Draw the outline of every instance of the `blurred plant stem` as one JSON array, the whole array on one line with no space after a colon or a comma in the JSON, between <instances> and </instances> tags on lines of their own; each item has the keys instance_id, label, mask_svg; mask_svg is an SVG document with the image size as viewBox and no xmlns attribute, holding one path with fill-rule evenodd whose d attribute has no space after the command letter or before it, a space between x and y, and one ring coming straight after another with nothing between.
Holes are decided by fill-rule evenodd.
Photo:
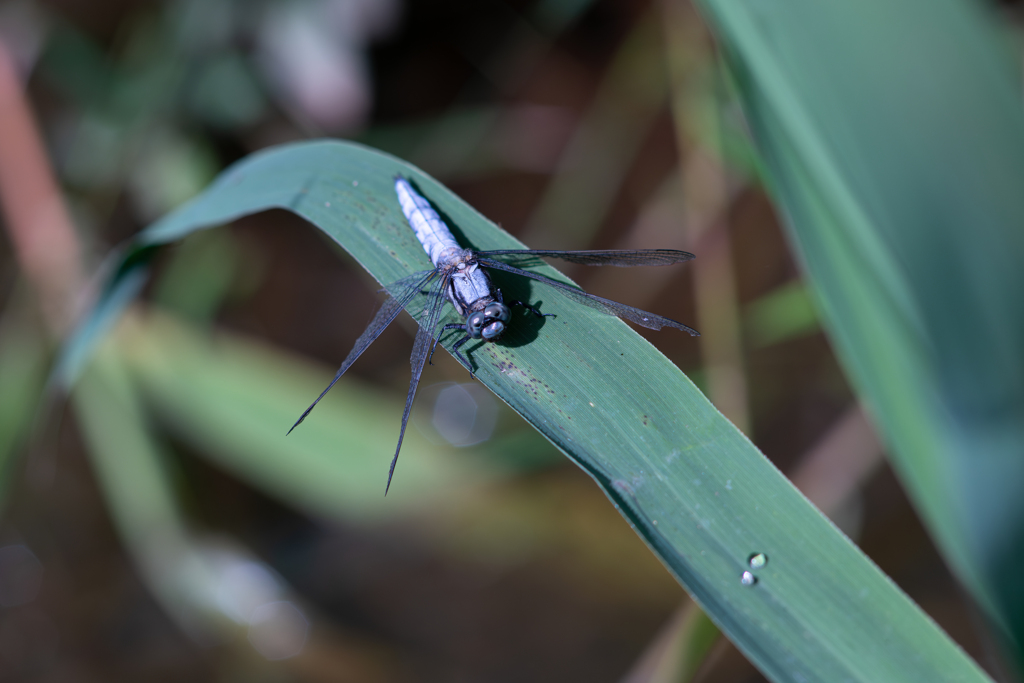
<instances>
[{"instance_id":1,"label":"blurred plant stem","mask_svg":"<svg viewBox=\"0 0 1024 683\"><path fill-rule=\"evenodd\" d=\"M717 408L745 433L750 434L748 402L736 281L728 229L728 213L740 186L708 151L691 143L686 108L691 96L698 46L706 42L700 22L690 3L682 0L666 0L662 3L665 53L669 76L670 102L682 164L681 180L686 224L691 245L701 245L693 265L698 325L702 335L699 340L707 378L707 394Z\"/></svg>"},{"instance_id":2,"label":"blurred plant stem","mask_svg":"<svg viewBox=\"0 0 1024 683\"><path fill-rule=\"evenodd\" d=\"M876 433L861 405L857 402L838 418L829 430L802 458L791 476L791 480L813 503L851 536L857 536L858 524L850 525L844 524L843 512L848 510L855 495L877 470L883 461L883 449Z\"/></svg>"},{"instance_id":3,"label":"blurred plant stem","mask_svg":"<svg viewBox=\"0 0 1024 683\"><path fill-rule=\"evenodd\" d=\"M721 635L717 628L697 605L688 597L672 615L626 676L621 679L621 683L682 683L691 680L705 662L709 653Z\"/></svg>"},{"instance_id":4,"label":"blurred plant stem","mask_svg":"<svg viewBox=\"0 0 1024 683\"><path fill-rule=\"evenodd\" d=\"M701 332L699 342L706 379L705 391L712 402L728 419L750 437L751 431L739 305L727 216L735 193L731 190L726 173L711 156L698 149L691 153L684 166L682 179L686 214L685 222L698 257L693 264L694 292L696 301L697 327Z\"/></svg>"},{"instance_id":5,"label":"blurred plant stem","mask_svg":"<svg viewBox=\"0 0 1024 683\"><path fill-rule=\"evenodd\" d=\"M0 326L0 433L0 498L5 493L19 447L30 430L43 389L50 346L71 328L76 298L82 286L81 248L50 165L46 151L17 72L12 54L0 39L0 207L16 261L34 296L16 290L8 302ZM36 306L43 317L28 310Z\"/></svg>"},{"instance_id":6,"label":"blurred plant stem","mask_svg":"<svg viewBox=\"0 0 1024 683\"><path fill-rule=\"evenodd\" d=\"M647 133L663 106L666 94L663 63L654 13L648 12L639 19L618 51L588 110L562 154L557 171L519 238L533 248L577 248L590 243L602 224Z\"/></svg>"},{"instance_id":7,"label":"blurred plant stem","mask_svg":"<svg viewBox=\"0 0 1024 683\"><path fill-rule=\"evenodd\" d=\"M6 225L19 265L34 288L50 331L58 337L67 331L73 318L74 302L83 282L82 251L49 162L45 148L20 82L10 52L0 40L0 197Z\"/></svg>"}]
</instances>

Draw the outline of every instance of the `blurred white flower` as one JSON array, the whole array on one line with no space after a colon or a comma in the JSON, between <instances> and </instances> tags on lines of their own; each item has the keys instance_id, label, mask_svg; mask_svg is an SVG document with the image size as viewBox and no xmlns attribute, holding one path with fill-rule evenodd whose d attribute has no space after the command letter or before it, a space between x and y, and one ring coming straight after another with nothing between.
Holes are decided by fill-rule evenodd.
<instances>
[{"instance_id":1,"label":"blurred white flower","mask_svg":"<svg viewBox=\"0 0 1024 683\"><path fill-rule=\"evenodd\" d=\"M368 118L372 105L372 87L365 54L368 43L386 33L394 24L399 10L397 0L302 0L277 5L269 9L263 19L258 39L260 61L278 102L301 123L335 133L344 133L358 129Z\"/></svg>"}]
</instances>

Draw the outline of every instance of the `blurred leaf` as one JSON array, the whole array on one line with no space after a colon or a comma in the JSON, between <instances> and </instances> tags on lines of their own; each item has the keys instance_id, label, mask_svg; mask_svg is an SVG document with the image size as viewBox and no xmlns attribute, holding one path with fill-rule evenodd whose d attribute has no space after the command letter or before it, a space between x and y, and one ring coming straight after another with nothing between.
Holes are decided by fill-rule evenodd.
<instances>
[{"instance_id":1,"label":"blurred leaf","mask_svg":"<svg viewBox=\"0 0 1024 683\"><path fill-rule=\"evenodd\" d=\"M125 121L167 113L176 108L179 89L186 83L187 71L181 48L175 41L171 24L166 20L168 10L162 11L144 10L134 15L124 31L125 39L120 49L108 100L103 104L109 107L114 115Z\"/></svg>"},{"instance_id":2,"label":"blurred leaf","mask_svg":"<svg viewBox=\"0 0 1024 683\"><path fill-rule=\"evenodd\" d=\"M127 180L134 202L142 216L151 221L198 194L214 177L218 168L217 160L208 146L195 138L191 138L169 129L156 128L149 131L140 146L133 172Z\"/></svg>"},{"instance_id":3,"label":"blurred leaf","mask_svg":"<svg viewBox=\"0 0 1024 683\"><path fill-rule=\"evenodd\" d=\"M162 422L179 436L246 480L311 513L360 520L403 514L415 507L444 500L500 475L503 469L492 462L475 462L470 453L432 445L411 427L406 437L416 458L408 458L385 500L383 490L389 457L395 445L404 399L379 394L376 390L353 381L340 382L298 429L288 436L287 428L333 376L333 372L253 341L222 332L210 338L166 316L151 311L120 331L117 348Z\"/></svg>"},{"instance_id":4,"label":"blurred leaf","mask_svg":"<svg viewBox=\"0 0 1024 683\"><path fill-rule=\"evenodd\" d=\"M264 114L268 105L263 93L247 61L240 54L230 53L201 63L201 71L191 84L190 106L199 119L221 129L230 129L254 125Z\"/></svg>"},{"instance_id":5,"label":"blurred leaf","mask_svg":"<svg viewBox=\"0 0 1024 683\"><path fill-rule=\"evenodd\" d=\"M156 248L117 249L107 258L100 270L102 275L106 275L106 284L100 292L97 303L79 323L64 347L51 373L49 384L69 389L87 364L96 344L106 335L145 285L149 275L149 264L156 252Z\"/></svg>"},{"instance_id":6,"label":"blurred leaf","mask_svg":"<svg viewBox=\"0 0 1024 683\"><path fill-rule=\"evenodd\" d=\"M760 347L772 345L792 338L811 334L819 330L818 318L810 294L802 282L795 281L776 288L748 305L745 314L744 328L749 334L754 345Z\"/></svg>"},{"instance_id":7,"label":"blurred leaf","mask_svg":"<svg viewBox=\"0 0 1024 683\"><path fill-rule=\"evenodd\" d=\"M16 451L31 426L32 418L36 415L46 378L46 367L50 359L47 339L43 332L12 306L8 306L0 322L0 504L2 504L7 485L7 479L13 466Z\"/></svg>"},{"instance_id":8,"label":"blurred leaf","mask_svg":"<svg viewBox=\"0 0 1024 683\"><path fill-rule=\"evenodd\" d=\"M121 335L102 345L73 391L72 400L78 424L113 521L142 578L159 603L187 633L206 646L216 642L260 650L259 644L252 641L252 620L258 607L289 600L296 613L303 614L287 584L267 565L238 544L218 537L199 537L191 531L177 500L172 473L163 457L161 441L142 410L144 404L134 377L125 363Z\"/></svg>"},{"instance_id":9,"label":"blurred leaf","mask_svg":"<svg viewBox=\"0 0 1024 683\"><path fill-rule=\"evenodd\" d=\"M228 295L242 265L238 246L229 231L216 231L197 235L184 241L168 264L155 284L151 301L197 323L210 322Z\"/></svg>"},{"instance_id":10,"label":"blurred leaf","mask_svg":"<svg viewBox=\"0 0 1024 683\"><path fill-rule=\"evenodd\" d=\"M471 344L465 349L474 360L478 378L592 476L671 571L734 642L774 680L922 681L985 680L985 676L906 596L793 488L747 439L715 410L676 367L618 319L600 314L548 289L532 292L529 283L501 279L508 297L542 302L559 317L541 322L522 316L500 344ZM406 175L438 207L465 245L482 248L521 248L520 244L431 178L400 160L351 144L321 141L284 146L258 153L228 169L203 195L140 234L132 249L143 250L256 211L277 207L295 211L340 243L380 282L386 283L430 266L425 254L406 224L392 192L395 173ZM756 572L756 583L740 582L753 553L766 553L770 561ZM69 352L84 354L101 328L94 326L73 341ZM408 446L395 474L398 485L421 453ZM441 344L449 349L459 335L444 334ZM107 290L108 297L122 294L117 279ZM561 279L552 267L537 270Z\"/></svg>"},{"instance_id":11,"label":"blurred leaf","mask_svg":"<svg viewBox=\"0 0 1024 683\"><path fill-rule=\"evenodd\" d=\"M71 394L76 416L105 499L116 527L150 588L163 606L185 629L196 635L208 635L206 621L213 610L215 595L208 570L194 552L167 473L161 460L158 443L146 423L135 389L113 344L102 345Z\"/></svg>"},{"instance_id":12,"label":"blurred leaf","mask_svg":"<svg viewBox=\"0 0 1024 683\"><path fill-rule=\"evenodd\" d=\"M40 61L39 68L43 78L58 90L72 99L84 102L102 98L109 89L114 78L111 68L100 47L86 36L68 24L58 24L52 32Z\"/></svg>"},{"instance_id":13,"label":"blurred leaf","mask_svg":"<svg viewBox=\"0 0 1024 683\"><path fill-rule=\"evenodd\" d=\"M61 172L66 182L77 188L93 190L101 190L115 185L119 182L124 171L124 132L116 122L109 120L95 112L90 111L82 115L74 124L70 133L71 140L62 162Z\"/></svg>"},{"instance_id":14,"label":"blurred leaf","mask_svg":"<svg viewBox=\"0 0 1024 683\"><path fill-rule=\"evenodd\" d=\"M823 318L850 376L888 442L896 468L950 564L1020 654L1024 636L1024 597L1017 571L1024 559L1024 302L1024 131L1019 70L1003 47L987 5L963 0L906 0L902 2L815 3L804 0L704 0L703 5L731 61L756 139L765 157L771 184L820 300Z\"/></svg>"},{"instance_id":15,"label":"blurred leaf","mask_svg":"<svg viewBox=\"0 0 1024 683\"><path fill-rule=\"evenodd\" d=\"M40 74L65 100L56 142L63 174L70 183L96 194L99 190L120 194L125 183L131 184L147 221L195 194L211 179L217 168L208 151L193 134L176 131L174 119L183 88L193 85L189 65L173 38L172 23L155 12L146 11L136 15L124 29L115 60L107 57L97 43L69 26L62 26L51 38L39 66Z\"/></svg>"}]
</instances>

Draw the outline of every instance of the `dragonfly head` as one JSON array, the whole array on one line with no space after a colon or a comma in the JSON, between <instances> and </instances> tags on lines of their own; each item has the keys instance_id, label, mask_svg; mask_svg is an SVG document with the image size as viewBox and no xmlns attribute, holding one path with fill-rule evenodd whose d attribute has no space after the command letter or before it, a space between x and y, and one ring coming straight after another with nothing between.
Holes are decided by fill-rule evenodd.
<instances>
[{"instance_id":1,"label":"dragonfly head","mask_svg":"<svg viewBox=\"0 0 1024 683\"><path fill-rule=\"evenodd\" d=\"M510 310L505 304L498 302L492 302L482 310L474 312L468 317L466 324L466 330L469 337L475 339L483 339L487 341L496 340L504 332L506 324L511 318Z\"/></svg>"}]
</instances>

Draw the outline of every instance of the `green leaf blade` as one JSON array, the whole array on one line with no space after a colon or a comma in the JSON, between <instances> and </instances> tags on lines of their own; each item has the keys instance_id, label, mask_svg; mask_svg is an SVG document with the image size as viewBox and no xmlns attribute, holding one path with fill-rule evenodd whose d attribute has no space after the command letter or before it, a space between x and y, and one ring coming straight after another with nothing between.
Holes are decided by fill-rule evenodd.
<instances>
[{"instance_id":1,"label":"green leaf blade","mask_svg":"<svg viewBox=\"0 0 1024 683\"><path fill-rule=\"evenodd\" d=\"M730 57L752 130L766 161L768 180L787 218L787 227L813 282L826 326L853 383L866 401L892 452L893 463L954 570L1024 661L1024 601L1015 570L1024 556L1024 458L1024 243L1024 114L1020 106L1020 79L985 4L956 0L827 4L790 0L769 3L705 0L703 4Z\"/></svg>"},{"instance_id":2,"label":"green leaf blade","mask_svg":"<svg viewBox=\"0 0 1024 683\"><path fill-rule=\"evenodd\" d=\"M673 364L621 321L577 304L553 290L512 278L494 278L508 298L543 302L542 310L558 314L542 321L523 315L499 344L467 344L462 350L472 357L478 378L594 478L659 557L739 647L773 680L865 681L982 681L986 677L945 635L779 473L735 427L726 420ZM463 244L482 249L521 248L520 244L428 176L396 159L356 145L323 141L286 146L261 153L227 171L206 193L140 235L139 244L155 245L244 214L282 206L306 218L345 247L381 284L429 266L426 255L405 223L393 194L394 174L406 175L438 209ZM753 553L765 553L770 560L751 587L740 582ZM441 344L450 349L459 334L442 335ZM545 266L537 272L563 279L555 270ZM417 457L408 448L402 460ZM403 461L394 474L402 478Z\"/></svg>"}]
</instances>

